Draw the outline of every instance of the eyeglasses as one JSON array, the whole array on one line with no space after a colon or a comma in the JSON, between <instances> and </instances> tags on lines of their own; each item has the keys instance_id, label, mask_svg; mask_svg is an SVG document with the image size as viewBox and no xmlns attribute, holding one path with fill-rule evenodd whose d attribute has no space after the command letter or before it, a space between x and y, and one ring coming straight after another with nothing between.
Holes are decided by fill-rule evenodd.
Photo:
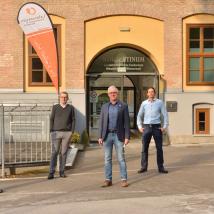
<instances>
[{"instance_id":1,"label":"eyeglasses","mask_svg":"<svg viewBox=\"0 0 214 214\"><path fill-rule=\"evenodd\" d=\"M117 94L119 92L110 92L107 94Z\"/></svg>"}]
</instances>

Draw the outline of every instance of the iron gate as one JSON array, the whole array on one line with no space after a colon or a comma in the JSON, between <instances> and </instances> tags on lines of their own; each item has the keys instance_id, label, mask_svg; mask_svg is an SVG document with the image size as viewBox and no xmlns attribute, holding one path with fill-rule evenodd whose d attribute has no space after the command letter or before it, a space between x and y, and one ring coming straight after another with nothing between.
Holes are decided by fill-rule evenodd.
<instances>
[{"instance_id":1,"label":"iron gate","mask_svg":"<svg viewBox=\"0 0 214 214\"><path fill-rule=\"evenodd\" d=\"M50 160L51 152L51 146L49 140L49 124L50 114L52 106L48 105L30 104L2 104L0 107L0 132L1 136L0 159L0 164L2 168L2 177L4 177L4 173L5 167L31 165L35 165L48 164Z\"/></svg>"}]
</instances>

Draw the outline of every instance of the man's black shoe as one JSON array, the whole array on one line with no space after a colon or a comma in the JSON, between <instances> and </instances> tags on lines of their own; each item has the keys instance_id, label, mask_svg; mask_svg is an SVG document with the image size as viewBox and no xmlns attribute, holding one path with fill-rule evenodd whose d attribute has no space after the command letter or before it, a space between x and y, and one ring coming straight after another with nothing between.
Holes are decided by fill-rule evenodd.
<instances>
[{"instance_id":1,"label":"man's black shoe","mask_svg":"<svg viewBox=\"0 0 214 214\"><path fill-rule=\"evenodd\" d=\"M51 174L51 172L48 176L48 180L53 179L54 179L54 174Z\"/></svg>"},{"instance_id":2,"label":"man's black shoe","mask_svg":"<svg viewBox=\"0 0 214 214\"><path fill-rule=\"evenodd\" d=\"M169 172L167 170L163 169L159 169L159 173L167 174Z\"/></svg>"},{"instance_id":3,"label":"man's black shoe","mask_svg":"<svg viewBox=\"0 0 214 214\"><path fill-rule=\"evenodd\" d=\"M143 173L147 171L147 169L140 168L142 169L138 170L138 174L139 174Z\"/></svg>"},{"instance_id":4,"label":"man's black shoe","mask_svg":"<svg viewBox=\"0 0 214 214\"><path fill-rule=\"evenodd\" d=\"M0 189L0 193L3 193L3 189Z\"/></svg>"}]
</instances>

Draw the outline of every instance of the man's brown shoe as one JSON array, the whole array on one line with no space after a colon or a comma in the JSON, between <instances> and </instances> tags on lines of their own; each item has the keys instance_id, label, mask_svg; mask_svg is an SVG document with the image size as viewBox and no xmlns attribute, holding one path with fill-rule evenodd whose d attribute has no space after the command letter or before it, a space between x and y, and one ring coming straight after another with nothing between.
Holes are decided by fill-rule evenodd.
<instances>
[{"instance_id":1,"label":"man's brown shoe","mask_svg":"<svg viewBox=\"0 0 214 214\"><path fill-rule=\"evenodd\" d=\"M129 183L128 185L127 180L122 180L121 185L121 187L128 187Z\"/></svg>"},{"instance_id":2,"label":"man's brown shoe","mask_svg":"<svg viewBox=\"0 0 214 214\"><path fill-rule=\"evenodd\" d=\"M102 188L112 186L112 181L110 180L105 180L103 185L100 187L104 187Z\"/></svg>"}]
</instances>

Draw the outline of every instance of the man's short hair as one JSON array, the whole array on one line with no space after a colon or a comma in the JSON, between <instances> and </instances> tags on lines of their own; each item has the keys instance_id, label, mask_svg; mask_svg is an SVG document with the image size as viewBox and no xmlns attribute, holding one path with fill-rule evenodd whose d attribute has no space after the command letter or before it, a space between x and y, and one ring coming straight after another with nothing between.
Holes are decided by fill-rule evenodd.
<instances>
[{"instance_id":1,"label":"man's short hair","mask_svg":"<svg viewBox=\"0 0 214 214\"><path fill-rule=\"evenodd\" d=\"M154 87L151 87L147 88L147 94L149 90L149 89L153 89L154 93L156 93L156 91Z\"/></svg>"},{"instance_id":2,"label":"man's short hair","mask_svg":"<svg viewBox=\"0 0 214 214\"><path fill-rule=\"evenodd\" d=\"M61 93L60 91L60 97L63 93L64 94L68 97L66 98L69 98L69 96L67 92L66 91L62 91Z\"/></svg>"},{"instance_id":3,"label":"man's short hair","mask_svg":"<svg viewBox=\"0 0 214 214\"><path fill-rule=\"evenodd\" d=\"M108 94L111 89L115 89L115 92L116 90L118 94L118 90L119 91L117 87L113 85L112 85L108 87Z\"/></svg>"}]
</instances>

